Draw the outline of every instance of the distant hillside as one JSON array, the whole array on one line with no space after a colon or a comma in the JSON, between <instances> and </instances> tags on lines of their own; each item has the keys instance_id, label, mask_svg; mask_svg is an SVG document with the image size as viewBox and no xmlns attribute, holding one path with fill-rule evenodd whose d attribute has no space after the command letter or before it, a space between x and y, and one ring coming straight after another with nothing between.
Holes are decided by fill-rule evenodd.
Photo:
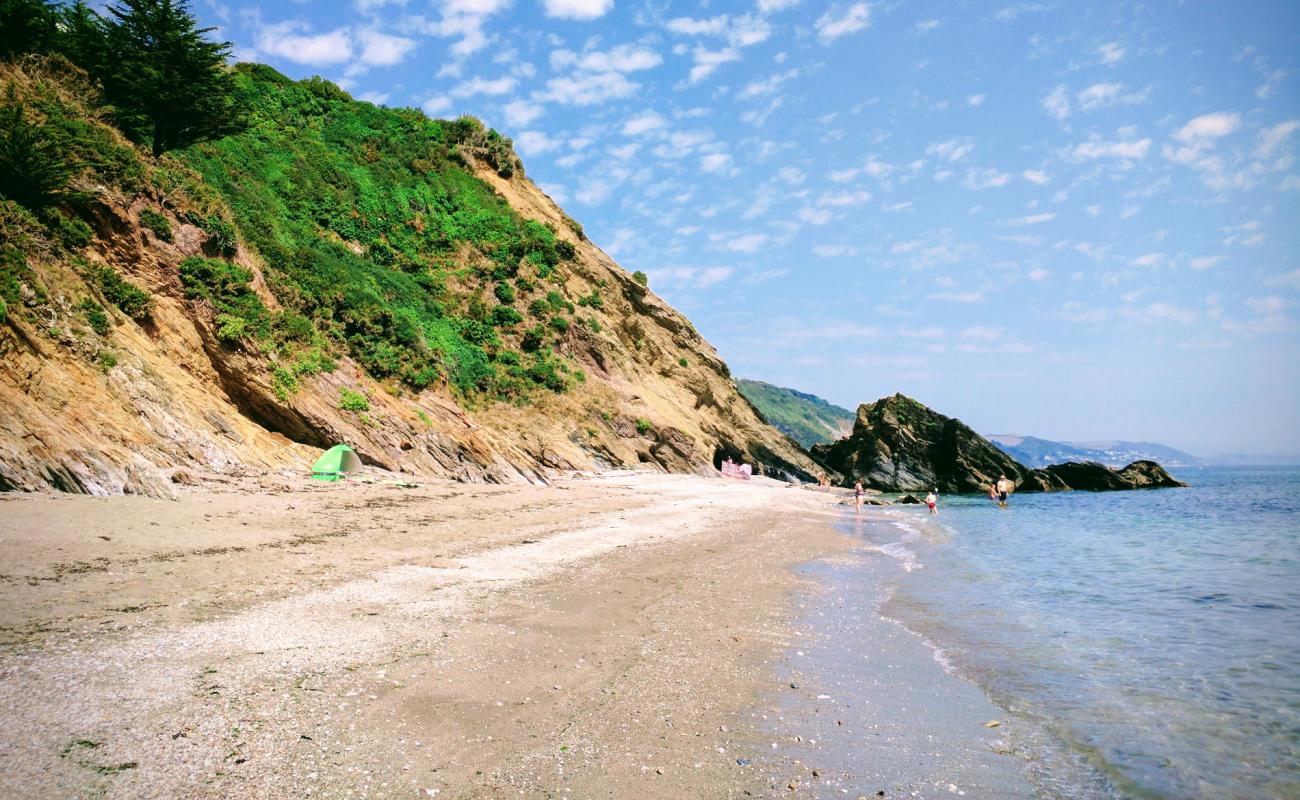
<instances>
[{"instance_id":1,"label":"distant hillside","mask_svg":"<svg viewBox=\"0 0 1300 800\"><path fill-rule=\"evenodd\" d=\"M1020 462L1031 467L1040 467L1072 461L1094 461L1118 467L1140 460L1153 460L1169 466L1192 466L1204 463L1203 459L1162 444L1147 442L1110 441L1100 442L1061 442L1042 439L1036 437L1000 434L985 437Z\"/></svg>"},{"instance_id":2,"label":"distant hillside","mask_svg":"<svg viewBox=\"0 0 1300 800\"><path fill-rule=\"evenodd\" d=\"M806 449L817 443L827 443L848 435L851 431L855 417L854 413L814 395L756 380L738 379L737 384L741 394L753 403L767 420Z\"/></svg>"}]
</instances>

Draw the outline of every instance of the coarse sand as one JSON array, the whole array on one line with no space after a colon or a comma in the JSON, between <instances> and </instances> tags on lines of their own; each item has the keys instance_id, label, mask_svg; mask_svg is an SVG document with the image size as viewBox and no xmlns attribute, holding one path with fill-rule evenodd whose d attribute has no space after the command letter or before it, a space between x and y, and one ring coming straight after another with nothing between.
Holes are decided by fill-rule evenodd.
<instances>
[{"instance_id":1,"label":"coarse sand","mask_svg":"<svg viewBox=\"0 0 1300 800\"><path fill-rule=\"evenodd\" d=\"M385 483L328 485L301 480L185 490L178 501L53 495L1 496L0 511L0 795L6 797L213 798L735 797L768 794L769 784L735 762L736 721L772 679L771 663L790 642L789 602L800 582L793 565L847 549L849 540L831 528L837 497L762 479L747 482L634 472L568 476L545 488L426 482L413 489Z\"/></svg>"}]
</instances>

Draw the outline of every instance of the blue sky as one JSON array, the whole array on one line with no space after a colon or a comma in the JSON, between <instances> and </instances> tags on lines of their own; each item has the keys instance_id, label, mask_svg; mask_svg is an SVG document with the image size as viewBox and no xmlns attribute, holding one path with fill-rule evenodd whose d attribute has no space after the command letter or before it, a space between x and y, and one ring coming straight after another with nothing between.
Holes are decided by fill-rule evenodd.
<instances>
[{"instance_id":1,"label":"blue sky","mask_svg":"<svg viewBox=\"0 0 1300 800\"><path fill-rule=\"evenodd\" d=\"M811 391L848 407L900 390L987 433L1024 433L1059 439L1151 439L1199 452L1300 453L1300 163L1300 5L1284 2L921 4L765 0L733 4L611 0L372 0L248 3L195 0L196 16L235 44L238 58L266 62L297 78L318 74L375 103L422 108L432 116L476 115L513 138L529 175L583 224L592 239L690 317L738 374Z\"/></svg>"}]
</instances>

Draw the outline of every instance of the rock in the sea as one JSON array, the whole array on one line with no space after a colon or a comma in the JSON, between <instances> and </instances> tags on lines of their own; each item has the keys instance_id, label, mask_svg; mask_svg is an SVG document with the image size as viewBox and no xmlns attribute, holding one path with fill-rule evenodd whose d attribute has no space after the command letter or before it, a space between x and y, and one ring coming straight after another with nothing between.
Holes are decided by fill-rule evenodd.
<instances>
[{"instance_id":1,"label":"rock in the sea","mask_svg":"<svg viewBox=\"0 0 1300 800\"><path fill-rule=\"evenodd\" d=\"M1098 462L1070 462L1049 466L1041 470L1034 470L1035 476L1048 476L1063 484L1065 488L1090 491L1127 490L1143 488L1184 487L1188 485L1174 478L1157 463L1151 460L1135 461L1119 471Z\"/></svg>"},{"instance_id":2,"label":"rock in the sea","mask_svg":"<svg viewBox=\"0 0 1300 800\"><path fill-rule=\"evenodd\" d=\"M985 493L1001 475L1011 480L1019 492L1064 491L1074 489L1096 491L1185 486L1153 461L1137 461L1118 471L1097 462L1072 462L1030 470L957 419L947 417L900 393L859 407L852 434L829 445L817 445L812 448L813 459L842 474L843 486L851 486L857 480L876 489L901 492L924 492L936 487L941 493ZM921 502L910 494L896 501L902 505Z\"/></svg>"},{"instance_id":3,"label":"rock in the sea","mask_svg":"<svg viewBox=\"0 0 1300 800\"><path fill-rule=\"evenodd\" d=\"M1003 474L1020 486L1025 481L1029 471L959 420L945 416L904 395L898 394L859 407L852 435L831 444L813 446L813 457L843 475L842 485L850 486L860 478L867 486L888 491L924 492L934 488L945 493L982 492Z\"/></svg>"},{"instance_id":4,"label":"rock in the sea","mask_svg":"<svg viewBox=\"0 0 1300 800\"><path fill-rule=\"evenodd\" d=\"M920 504L922 501L913 495L907 494L899 498L896 502L898 504Z\"/></svg>"},{"instance_id":5,"label":"rock in the sea","mask_svg":"<svg viewBox=\"0 0 1300 800\"><path fill-rule=\"evenodd\" d=\"M1131 463L1119 471L1120 475L1130 482L1133 488L1173 488L1186 487L1190 484L1174 479L1158 462L1147 460L1140 460Z\"/></svg>"}]
</instances>

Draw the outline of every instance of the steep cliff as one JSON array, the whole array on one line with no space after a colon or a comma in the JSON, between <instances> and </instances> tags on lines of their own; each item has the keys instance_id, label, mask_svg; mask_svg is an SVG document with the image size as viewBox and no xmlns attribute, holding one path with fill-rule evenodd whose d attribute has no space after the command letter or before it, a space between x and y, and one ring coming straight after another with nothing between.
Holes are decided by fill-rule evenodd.
<instances>
[{"instance_id":1,"label":"steep cliff","mask_svg":"<svg viewBox=\"0 0 1300 800\"><path fill-rule=\"evenodd\" d=\"M75 165L66 192L22 205L0 186L0 299L0 489L167 495L188 475L307 468L319 447L347 441L368 464L399 471L477 481L542 481L550 470L642 465L709 474L725 456L754 463L767 474L808 478L816 467L796 445L763 421L737 391L726 365L687 320L585 238L580 227L526 177L508 142L470 119L447 123L359 102L321 80L293 82L262 66L241 65L237 78L253 109L253 126L243 134L155 159L107 124L86 77L65 63L35 57L0 67L0 85L13 84L24 123L61 148L60 157Z\"/></svg>"},{"instance_id":2,"label":"steep cliff","mask_svg":"<svg viewBox=\"0 0 1300 800\"><path fill-rule=\"evenodd\" d=\"M923 491L933 488L949 493L984 492L1003 475L1014 482L1020 492L1057 491L1076 489L1097 491L1186 486L1153 461L1136 461L1119 471L1095 462L1073 462L1036 469L1027 468L957 419L947 417L899 393L859 407L852 434L831 444L813 446L812 457L842 474L844 486L861 479L866 486L888 491Z\"/></svg>"}]
</instances>

